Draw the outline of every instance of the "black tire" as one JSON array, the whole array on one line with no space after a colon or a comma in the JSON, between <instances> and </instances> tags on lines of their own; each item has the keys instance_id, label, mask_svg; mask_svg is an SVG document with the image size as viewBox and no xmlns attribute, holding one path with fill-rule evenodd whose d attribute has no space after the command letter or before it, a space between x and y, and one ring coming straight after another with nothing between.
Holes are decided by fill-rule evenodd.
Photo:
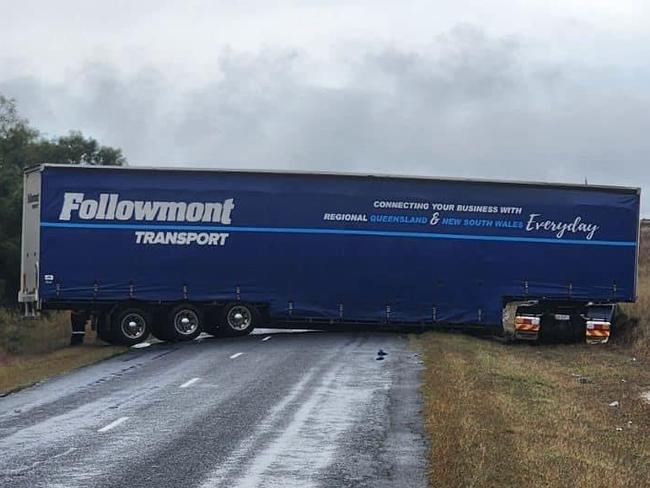
<instances>
[{"instance_id":1,"label":"black tire","mask_svg":"<svg viewBox=\"0 0 650 488\"><path fill-rule=\"evenodd\" d=\"M204 318L203 312L199 307L189 304L182 304L175 307L168 313L162 326L161 335L167 338L166 340L174 342L190 341L199 336L203 330Z\"/></svg>"},{"instance_id":2,"label":"black tire","mask_svg":"<svg viewBox=\"0 0 650 488\"><path fill-rule=\"evenodd\" d=\"M221 329L216 321L219 319L214 318L213 320L207 319L204 320L203 332L205 332L213 336L217 337L221 336Z\"/></svg>"},{"instance_id":3,"label":"black tire","mask_svg":"<svg viewBox=\"0 0 650 488\"><path fill-rule=\"evenodd\" d=\"M101 314L97 319L97 330L96 328L97 337L102 341L110 344L114 343L111 333L110 323L107 316Z\"/></svg>"},{"instance_id":4,"label":"black tire","mask_svg":"<svg viewBox=\"0 0 650 488\"><path fill-rule=\"evenodd\" d=\"M162 308L158 308L154 310L152 315L151 332L152 336L161 341L168 342L172 340L168 333L168 329L166 326L167 316L168 310Z\"/></svg>"},{"instance_id":5,"label":"black tire","mask_svg":"<svg viewBox=\"0 0 650 488\"><path fill-rule=\"evenodd\" d=\"M133 307L127 307L118 310L113 313L111 319L111 336L112 342L127 346L131 346L139 343L143 341L149 336L151 329L151 316L149 312L143 308Z\"/></svg>"},{"instance_id":6,"label":"black tire","mask_svg":"<svg viewBox=\"0 0 650 488\"><path fill-rule=\"evenodd\" d=\"M162 320L157 320L152 323L151 331L151 335L160 341L169 342L173 339L169 336L167 328L163 318Z\"/></svg>"},{"instance_id":7,"label":"black tire","mask_svg":"<svg viewBox=\"0 0 650 488\"><path fill-rule=\"evenodd\" d=\"M260 315L257 309L253 306L249 304L241 302L233 302L225 306L221 311L219 323L219 335L224 336L244 336L250 334L258 324Z\"/></svg>"},{"instance_id":8,"label":"black tire","mask_svg":"<svg viewBox=\"0 0 650 488\"><path fill-rule=\"evenodd\" d=\"M221 336L220 328L219 323L221 319L222 311L222 306L213 306L209 307L204 307L203 332L207 333L213 336L217 337Z\"/></svg>"}]
</instances>

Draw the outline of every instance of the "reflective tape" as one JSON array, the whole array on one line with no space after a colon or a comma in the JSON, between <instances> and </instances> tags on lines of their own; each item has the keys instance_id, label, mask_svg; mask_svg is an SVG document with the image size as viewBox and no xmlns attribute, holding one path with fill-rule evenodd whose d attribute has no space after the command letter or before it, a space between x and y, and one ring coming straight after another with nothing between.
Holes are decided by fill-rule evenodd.
<instances>
[{"instance_id":1,"label":"reflective tape","mask_svg":"<svg viewBox=\"0 0 650 488\"><path fill-rule=\"evenodd\" d=\"M540 328L540 318L535 316L515 316L515 327L516 331L529 332L538 332Z\"/></svg>"}]
</instances>

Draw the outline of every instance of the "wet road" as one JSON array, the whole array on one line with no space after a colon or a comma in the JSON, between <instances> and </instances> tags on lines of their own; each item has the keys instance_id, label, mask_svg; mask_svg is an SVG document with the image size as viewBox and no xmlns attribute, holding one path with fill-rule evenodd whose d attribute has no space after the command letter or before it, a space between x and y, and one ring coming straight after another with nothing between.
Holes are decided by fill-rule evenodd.
<instances>
[{"instance_id":1,"label":"wet road","mask_svg":"<svg viewBox=\"0 0 650 488\"><path fill-rule=\"evenodd\" d=\"M405 335L378 333L258 332L248 337L227 339L207 338L184 344L155 344L76 371L0 399L0 486L25 487L282 487L339 486L362 487L425 486L426 448L420 415L419 374L421 366ZM379 348L389 353L383 361L376 360Z\"/></svg>"}]
</instances>

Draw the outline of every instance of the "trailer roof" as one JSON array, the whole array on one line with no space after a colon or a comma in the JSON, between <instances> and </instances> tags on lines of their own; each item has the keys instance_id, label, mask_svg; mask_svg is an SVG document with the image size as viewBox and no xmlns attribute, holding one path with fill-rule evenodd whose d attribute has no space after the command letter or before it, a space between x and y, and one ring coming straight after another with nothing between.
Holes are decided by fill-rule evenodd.
<instances>
[{"instance_id":1,"label":"trailer roof","mask_svg":"<svg viewBox=\"0 0 650 488\"><path fill-rule=\"evenodd\" d=\"M53 164L45 163L26 168L25 172L41 171L45 167L60 168L69 168L89 170L146 171L164 171L218 173L266 174L277 175L335 176L351 177L412 180L437 181L456 183L470 183L508 185L516 185L536 187L549 187L573 189L608 191L622 193L631 193L639 195L642 190L638 187L632 187L609 185L599 185L513 180L504 180L472 178L433 177L418 175L400 175L376 173L365 173L314 171L284 170L217 168L184 167L180 166L160 167L140 165L118 166L85 165L63 164Z\"/></svg>"}]
</instances>

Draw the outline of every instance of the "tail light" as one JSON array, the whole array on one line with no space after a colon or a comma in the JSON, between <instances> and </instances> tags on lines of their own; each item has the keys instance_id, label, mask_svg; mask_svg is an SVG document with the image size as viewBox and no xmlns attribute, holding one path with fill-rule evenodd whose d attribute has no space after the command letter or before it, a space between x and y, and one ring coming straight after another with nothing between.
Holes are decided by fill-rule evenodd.
<instances>
[{"instance_id":1,"label":"tail light","mask_svg":"<svg viewBox=\"0 0 650 488\"><path fill-rule=\"evenodd\" d=\"M536 316L515 316L515 328L517 331L528 332L538 332L540 327L540 317Z\"/></svg>"},{"instance_id":2,"label":"tail light","mask_svg":"<svg viewBox=\"0 0 650 488\"><path fill-rule=\"evenodd\" d=\"M608 342L610 335L610 331L611 323L607 321L597 320L586 320L586 339L588 343L593 344L602 344Z\"/></svg>"}]
</instances>

